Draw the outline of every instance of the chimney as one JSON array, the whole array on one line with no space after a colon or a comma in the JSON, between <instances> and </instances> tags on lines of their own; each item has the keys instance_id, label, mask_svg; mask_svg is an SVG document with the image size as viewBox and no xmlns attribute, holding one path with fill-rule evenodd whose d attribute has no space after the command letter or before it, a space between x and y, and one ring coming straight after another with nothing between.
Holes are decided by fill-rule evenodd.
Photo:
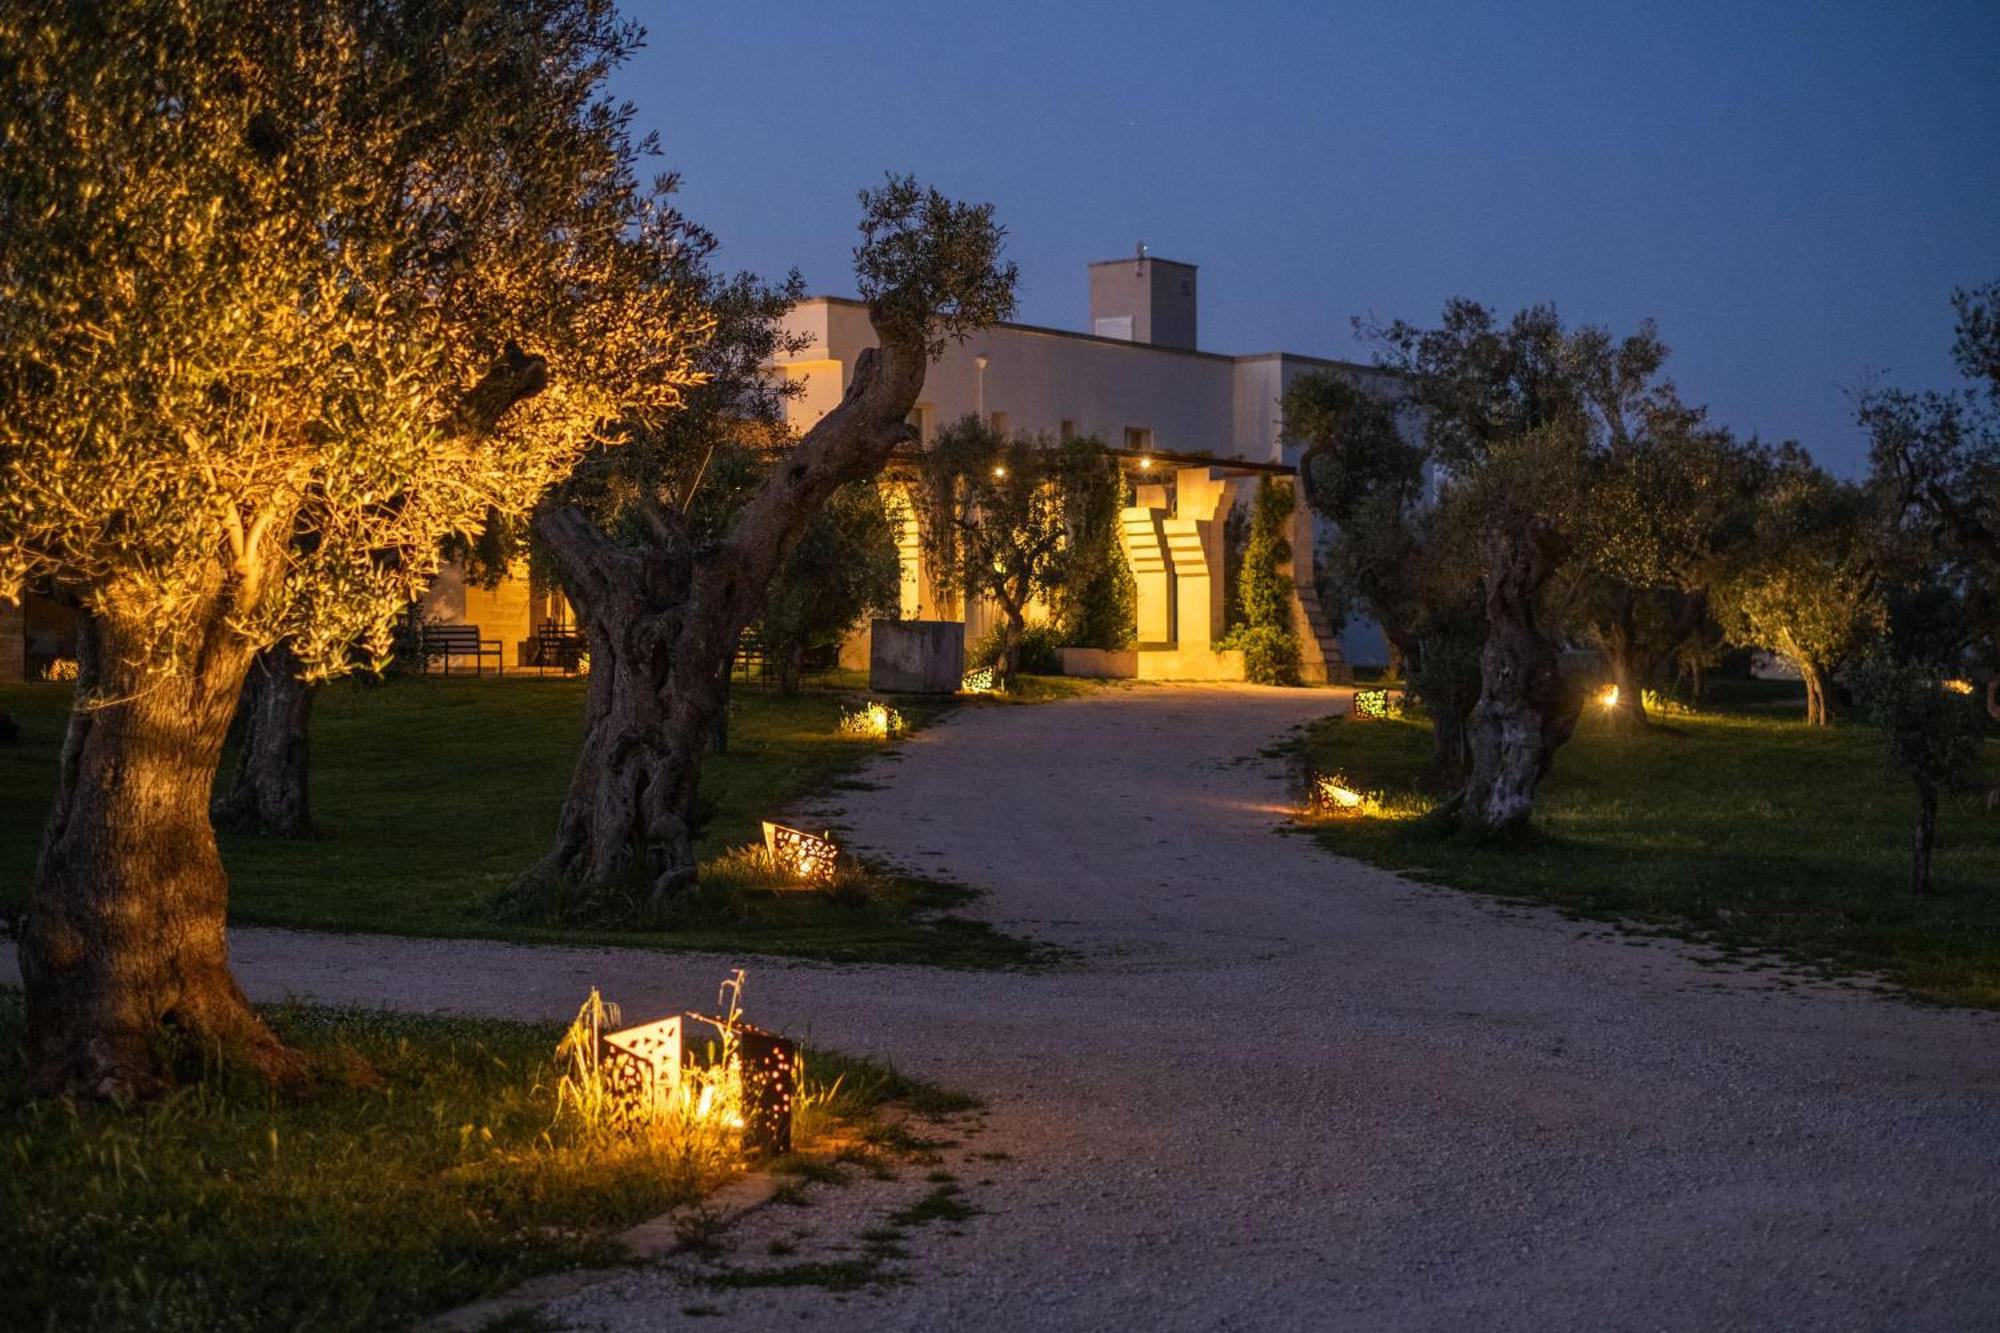
<instances>
[{"instance_id":1,"label":"chimney","mask_svg":"<svg viewBox=\"0 0 2000 1333\"><path fill-rule=\"evenodd\" d=\"M1196 266L1153 258L1142 243L1134 257L1089 264L1092 332L1098 336L1187 350L1196 348Z\"/></svg>"}]
</instances>

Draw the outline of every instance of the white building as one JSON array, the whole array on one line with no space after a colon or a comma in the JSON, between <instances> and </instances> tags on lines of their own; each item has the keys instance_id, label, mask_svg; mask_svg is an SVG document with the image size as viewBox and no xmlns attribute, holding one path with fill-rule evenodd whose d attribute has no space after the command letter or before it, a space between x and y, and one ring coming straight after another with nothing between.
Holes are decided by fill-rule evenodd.
<instances>
[{"instance_id":1,"label":"white building","mask_svg":"<svg viewBox=\"0 0 2000 1333\"><path fill-rule=\"evenodd\" d=\"M1244 501L1260 473L1290 472L1301 450L1283 435L1280 405L1285 390L1305 373L1333 369L1387 389L1387 375L1376 368L1282 352L1232 356L1197 349L1197 269L1151 256L1090 264L1091 333L1005 323L949 347L931 364L913 422L925 444L946 424L972 414L1003 432L1096 438L1136 460L1156 460L1157 471L1134 472L1135 504L1125 512L1127 551L1140 587L1139 650L1110 662L1102 654L1078 658L1075 666L1095 673L1200 679L1241 673L1210 649L1221 628L1222 526L1230 505ZM803 432L841 400L860 353L875 343L864 304L851 299L816 296L789 312L786 329L804 342L777 367L801 387L789 406L790 424ZM1302 501L1296 511L1294 582L1299 591L1297 622L1309 676L1342 676L1346 657L1312 591L1313 524ZM911 533L905 540L905 618L957 618L962 609L970 641L985 633L991 614L980 607L930 606ZM1195 612L1196 600L1213 603L1213 614Z\"/></svg>"},{"instance_id":2,"label":"white building","mask_svg":"<svg viewBox=\"0 0 2000 1333\"><path fill-rule=\"evenodd\" d=\"M1390 377L1373 367L1275 351L1234 357L1197 349L1197 275L1194 266L1152 258L1142 252L1134 257L1090 265L1091 333L1007 323L947 347L931 365L912 421L925 444L944 426L970 413L1004 432L1099 439L1125 458L1132 489L1121 530L1138 593L1137 644L1122 652L1066 650L1066 668L1078 674L1170 679L1241 679L1241 656L1215 647L1224 627L1225 527L1232 507L1246 503L1263 475L1291 476L1300 450L1283 436L1279 402L1301 375L1330 368L1387 391ZM852 299L824 296L800 302L784 320L802 344L773 367L800 387L787 409L791 425L802 433L841 400L860 354L875 342L864 304ZM566 615L560 595L520 577L483 589L447 568L422 604L426 618L478 625L481 637L501 640L507 665L532 662L539 632ZM1294 511L1294 621L1307 680L1345 679L1350 658L1320 607L1313 586L1314 520L1301 500ZM903 618L964 620L969 647L994 623L992 608L934 591L922 568L914 523L905 523ZM1380 663L1379 633L1365 625L1348 635L1363 663ZM866 630L846 645L844 661L866 665Z\"/></svg>"}]
</instances>

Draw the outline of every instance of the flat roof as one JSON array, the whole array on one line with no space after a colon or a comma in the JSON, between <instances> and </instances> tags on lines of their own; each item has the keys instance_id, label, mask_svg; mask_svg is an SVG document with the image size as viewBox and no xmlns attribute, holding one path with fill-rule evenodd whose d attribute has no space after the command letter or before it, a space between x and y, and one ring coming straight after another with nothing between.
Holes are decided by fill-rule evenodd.
<instances>
[{"instance_id":1,"label":"flat roof","mask_svg":"<svg viewBox=\"0 0 2000 1333\"><path fill-rule=\"evenodd\" d=\"M1394 371L1368 364L1280 351L1235 355L1113 338L1081 331L1000 320L991 327L1043 336L1060 337L1125 348L1134 348L1155 353L1202 358L1233 363L1266 360L1288 360L1315 366L1394 376ZM856 298L821 295L804 298L799 304L821 303L865 309L866 303Z\"/></svg>"}]
</instances>

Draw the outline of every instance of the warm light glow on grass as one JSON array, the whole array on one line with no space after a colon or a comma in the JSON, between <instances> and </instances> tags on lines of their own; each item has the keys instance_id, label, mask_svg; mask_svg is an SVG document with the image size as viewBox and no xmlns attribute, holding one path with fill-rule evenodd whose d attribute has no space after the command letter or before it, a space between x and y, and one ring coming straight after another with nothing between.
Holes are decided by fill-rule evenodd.
<instances>
[{"instance_id":1,"label":"warm light glow on grass","mask_svg":"<svg viewBox=\"0 0 2000 1333\"><path fill-rule=\"evenodd\" d=\"M678 1014L626 1029L617 1005L605 1003L594 988L558 1046L558 1057L568 1063L557 1088L559 1113L575 1114L591 1129L638 1134L667 1134L684 1141L689 1151L733 1157L742 1150L782 1153L790 1151L792 1117L797 1097L798 1065L796 1044L744 1022L740 1002L745 976L740 968L718 988L720 1015ZM696 1033L704 1028L716 1034L697 1046Z\"/></svg>"},{"instance_id":2,"label":"warm light glow on grass","mask_svg":"<svg viewBox=\"0 0 2000 1333\"><path fill-rule=\"evenodd\" d=\"M1338 775L1319 775L1313 784L1312 797L1314 805L1321 810L1338 812L1357 811L1366 803L1366 796L1346 785L1344 779Z\"/></svg>"},{"instance_id":3,"label":"warm light glow on grass","mask_svg":"<svg viewBox=\"0 0 2000 1333\"><path fill-rule=\"evenodd\" d=\"M870 701L862 708L843 712L838 728L842 734L884 739L901 734L905 726L903 717L896 709L877 701Z\"/></svg>"}]
</instances>

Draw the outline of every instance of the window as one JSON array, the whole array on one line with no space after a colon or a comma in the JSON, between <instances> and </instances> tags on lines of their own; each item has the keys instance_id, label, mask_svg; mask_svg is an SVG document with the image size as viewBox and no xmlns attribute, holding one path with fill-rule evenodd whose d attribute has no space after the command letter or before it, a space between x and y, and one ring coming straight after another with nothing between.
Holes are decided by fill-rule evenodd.
<instances>
[{"instance_id":1,"label":"window","mask_svg":"<svg viewBox=\"0 0 2000 1333\"><path fill-rule=\"evenodd\" d=\"M1125 431L1125 448L1131 452L1145 454L1153 452L1153 431L1149 428L1127 427Z\"/></svg>"},{"instance_id":2,"label":"window","mask_svg":"<svg viewBox=\"0 0 2000 1333\"><path fill-rule=\"evenodd\" d=\"M934 405L927 403L917 403L913 408L906 422L917 432L919 445L927 446L933 442L935 429L934 423L935 415Z\"/></svg>"},{"instance_id":3,"label":"window","mask_svg":"<svg viewBox=\"0 0 2000 1333\"><path fill-rule=\"evenodd\" d=\"M1075 420L1066 418L1060 420L1059 433L1062 441L1067 441L1078 437Z\"/></svg>"},{"instance_id":4,"label":"window","mask_svg":"<svg viewBox=\"0 0 2000 1333\"><path fill-rule=\"evenodd\" d=\"M992 431L995 435L1004 438L1009 435L1009 413L997 410L990 413L989 423Z\"/></svg>"}]
</instances>

